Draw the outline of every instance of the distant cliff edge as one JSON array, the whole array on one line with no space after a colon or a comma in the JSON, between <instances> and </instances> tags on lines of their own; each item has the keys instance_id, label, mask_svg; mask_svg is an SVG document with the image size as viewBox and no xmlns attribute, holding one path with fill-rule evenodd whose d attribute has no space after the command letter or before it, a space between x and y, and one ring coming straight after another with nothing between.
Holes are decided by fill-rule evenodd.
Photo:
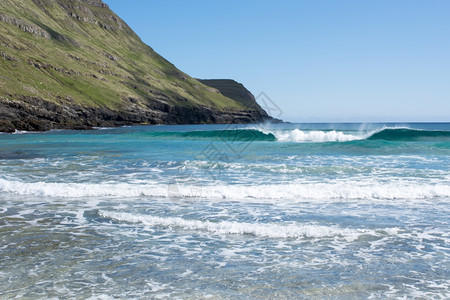
<instances>
[{"instance_id":1,"label":"distant cliff edge","mask_svg":"<svg viewBox=\"0 0 450 300\"><path fill-rule=\"evenodd\" d=\"M231 79L196 79L205 85L209 86L216 89L223 95L238 102L247 107L255 111L263 116L264 121L269 121L273 123L280 123L284 121L271 117L269 117L267 113L257 102L254 95L242 84Z\"/></svg>"},{"instance_id":2,"label":"distant cliff edge","mask_svg":"<svg viewBox=\"0 0 450 300\"><path fill-rule=\"evenodd\" d=\"M54 129L84 129L100 126L114 126L142 124L251 123L273 119L256 103L253 96L241 85L233 81L197 80L182 72L148 46L144 44L128 25L109 9L107 5L99 0L1 0L0 5L0 131L11 132L18 130L36 131Z\"/></svg>"}]
</instances>

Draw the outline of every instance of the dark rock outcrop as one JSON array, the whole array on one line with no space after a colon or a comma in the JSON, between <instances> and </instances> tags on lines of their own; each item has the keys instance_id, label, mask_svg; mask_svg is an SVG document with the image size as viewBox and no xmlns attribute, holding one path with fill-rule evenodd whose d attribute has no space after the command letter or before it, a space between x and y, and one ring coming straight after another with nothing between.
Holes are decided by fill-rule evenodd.
<instances>
[{"instance_id":1,"label":"dark rock outcrop","mask_svg":"<svg viewBox=\"0 0 450 300\"><path fill-rule=\"evenodd\" d=\"M19 100L0 99L0 132L12 132L16 130L27 131L45 131L53 129L91 129L95 127L111 127L129 125L174 124L205 124L228 123L256 123L269 118L264 111L258 110L228 109L220 111L207 106L195 107L183 107L152 101L143 107L133 104L131 99L126 107L119 111L101 107L86 107L73 103L57 104L34 97L23 97Z\"/></svg>"},{"instance_id":2,"label":"dark rock outcrop","mask_svg":"<svg viewBox=\"0 0 450 300\"><path fill-rule=\"evenodd\" d=\"M243 84L239 83L234 80L230 79L196 79L200 82L206 85L216 89L222 94L227 97L235 100L243 104L248 107L251 107L258 110L261 110L261 107L257 103L254 96L250 91L245 88Z\"/></svg>"},{"instance_id":3,"label":"dark rock outcrop","mask_svg":"<svg viewBox=\"0 0 450 300\"><path fill-rule=\"evenodd\" d=\"M0 14L0 21L11 24L23 31L26 32L49 39L51 37L49 33L45 30L40 27L16 17L5 14Z\"/></svg>"}]
</instances>

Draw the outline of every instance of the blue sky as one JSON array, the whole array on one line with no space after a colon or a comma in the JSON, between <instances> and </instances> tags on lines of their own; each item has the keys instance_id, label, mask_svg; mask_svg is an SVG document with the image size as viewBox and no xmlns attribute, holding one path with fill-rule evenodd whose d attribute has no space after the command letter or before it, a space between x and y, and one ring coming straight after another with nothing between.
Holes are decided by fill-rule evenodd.
<instances>
[{"instance_id":1,"label":"blue sky","mask_svg":"<svg viewBox=\"0 0 450 300\"><path fill-rule=\"evenodd\" d=\"M371 1L321 0L246 1L184 0L104 0L112 10L129 24L142 40L184 72L196 78L230 78L243 83L255 96L264 91L283 111L282 119L296 122L327 121L356 122L391 121L450 121L450 0L376 0Z\"/></svg>"}]
</instances>

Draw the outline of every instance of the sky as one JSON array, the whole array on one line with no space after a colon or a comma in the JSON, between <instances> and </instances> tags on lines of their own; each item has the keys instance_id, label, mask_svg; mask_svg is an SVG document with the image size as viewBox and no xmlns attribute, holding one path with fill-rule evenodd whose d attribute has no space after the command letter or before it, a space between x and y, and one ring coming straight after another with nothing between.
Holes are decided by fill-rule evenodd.
<instances>
[{"instance_id":1,"label":"sky","mask_svg":"<svg viewBox=\"0 0 450 300\"><path fill-rule=\"evenodd\" d=\"M231 0L224 1L212 0L104 0L116 14L124 20L141 38L147 44L181 70L193 77L205 79L233 79L244 84L256 97L263 91L267 104L269 100L280 110L273 110L272 114L286 121L295 122L382 122L392 121L450 122L450 1L444 0L319 0L281 0L277 1Z\"/></svg>"}]
</instances>

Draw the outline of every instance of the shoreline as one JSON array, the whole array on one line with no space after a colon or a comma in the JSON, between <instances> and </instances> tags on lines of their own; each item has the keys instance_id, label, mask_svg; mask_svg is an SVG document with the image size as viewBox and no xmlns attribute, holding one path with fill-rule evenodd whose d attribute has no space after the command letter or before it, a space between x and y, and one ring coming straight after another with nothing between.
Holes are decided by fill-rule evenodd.
<instances>
[{"instance_id":1,"label":"shoreline","mask_svg":"<svg viewBox=\"0 0 450 300\"><path fill-rule=\"evenodd\" d=\"M184 107L171 105L158 102L148 102L145 107L132 106L124 107L121 111L102 107L87 107L76 104L64 103L58 104L35 97L26 97L28 98L15 101L0 101L0 132L11 133L18 131L48 131L54 129L83 130L89 130L95 127L113 127L143 125L181 125L204 124L248 124L268 121L276 123L283 122L267 115L263 110L241 109L221 109L204 106L188 106Z\"/></svg>"}]
</instances>

